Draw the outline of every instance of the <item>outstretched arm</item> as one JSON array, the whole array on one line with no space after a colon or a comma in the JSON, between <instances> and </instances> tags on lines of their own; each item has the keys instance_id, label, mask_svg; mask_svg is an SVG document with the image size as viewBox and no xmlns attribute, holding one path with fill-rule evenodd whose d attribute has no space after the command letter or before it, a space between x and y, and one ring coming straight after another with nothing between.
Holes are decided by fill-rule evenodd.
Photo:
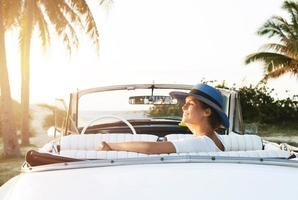
<instances>
[{"instance_id":1,"label":"outstretched arm","mask_svg":"<svg viewBox=\"0 0 298 200\"><path fill-rule=\"evenodd\" d=\"M174 153L177 151L176 150L174 146L171 142L130 142L114 143L110 143L102 142L101 145L102 145L101 150L120 151L126 151L142 153L147 154L155 154L170 153Z\"/></svg>"}]
</instances>

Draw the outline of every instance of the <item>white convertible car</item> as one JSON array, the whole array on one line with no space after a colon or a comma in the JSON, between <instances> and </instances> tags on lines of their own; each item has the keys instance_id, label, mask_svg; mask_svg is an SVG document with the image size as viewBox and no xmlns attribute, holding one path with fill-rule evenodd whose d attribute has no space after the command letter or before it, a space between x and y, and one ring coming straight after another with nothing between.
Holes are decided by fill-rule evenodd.
<instances>
[{"instance_id":1,"label":"white convertible car","mask_svg":"<svg viewBox=\"0 0 298 200\"><path fill-rule=\"evenodd\" d=\"M226 146L226 152L210 152L174 154L149 155L131 152L118 151L99 151L99 145L101 141L113 142L130 141L169 141L185 137L193 137L188 129L180 123L181 109L177 101L169 96L169 92L173 90L189 91L192 86L188 85L148 84L122 85L96 88L78 91L71 94L68 102L63 102L68 108L58 107L56 114L56 125L52 134L56 138L38 151L28 151L26 161L22 167L22 173L10 180L0 188L0 200L67 200L98 199L111 200L126 199L130 200L141 199L210 199L245 200L268 199L272 200L283 199L298 199L297 191L298 169L297 148L287 145L280 145L263 140L259 136L244 134L242 116L238 92L220 89L225 99L225 111L229 118L230 126L229 130L222 129L218 130Z\"/></svg>"}]
</instances>

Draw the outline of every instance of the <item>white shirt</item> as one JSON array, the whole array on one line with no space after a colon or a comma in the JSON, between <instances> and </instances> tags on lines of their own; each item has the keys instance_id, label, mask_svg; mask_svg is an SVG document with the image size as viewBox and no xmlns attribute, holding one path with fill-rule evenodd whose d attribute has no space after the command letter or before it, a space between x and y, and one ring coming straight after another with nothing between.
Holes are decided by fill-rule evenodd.
<instances>
[{"instance_id":1,"label":"white shirt","mask_svg":"<svg viewBox=\"0 0 298 200\"><path fill-rule=\"evenodd\" d=\"M214 141L207 136L195 136L195 137L179 139L180 140L175 140L171 141L174 146L176 150L176 153L182 153L201 152L217 152L222 151L216 146L217 145L213 142ZM224 144L220 136L218 136L219 140L222 142L223 146Z\"/></svg>"}]
</instances>

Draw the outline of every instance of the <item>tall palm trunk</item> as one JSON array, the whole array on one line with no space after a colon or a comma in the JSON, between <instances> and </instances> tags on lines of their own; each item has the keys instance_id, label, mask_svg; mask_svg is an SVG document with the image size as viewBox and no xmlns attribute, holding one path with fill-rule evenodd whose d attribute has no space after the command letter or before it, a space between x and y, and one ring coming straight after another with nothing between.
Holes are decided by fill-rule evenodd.
<instances>
[{"instance_id":1,"label":"tall palm trunk","mask_svg":"<svg viewBox=\"0 0 298 200\"><path fill-rule=\"evenodd\" d=\"M21 93L21 114L22 112L21 121L22 143L22 145L29 145L29 139L30 135L29 130L29 123L30 119L29 112L29 101L30 79L30 47L32 28L32 20L33 16L32 11L32 0L27 0L25 5L24 12L24 17L22 21L22 30L21 51L21 86L22 84Z\"/></svg>"},{"instance_id":2,"label":"tall palm trunk","mask_svg":"<svg viewBox=\"0 0 298 200\"><path fill-rule=\"evenodd\" d=\"M1 114L0 112L1 130L3 139L4 147L4 153L3 151L5 157L9 157L20 156L20 153L18 141L16 134L15 120L14 119L12 105L12 101L10 92L10 88L8 72L6 60L5 42L4 31L4 19L3 21L4 14L3 3L1 0L0 5L0 76L1 98Z\"/></svg>"}]
</instances>

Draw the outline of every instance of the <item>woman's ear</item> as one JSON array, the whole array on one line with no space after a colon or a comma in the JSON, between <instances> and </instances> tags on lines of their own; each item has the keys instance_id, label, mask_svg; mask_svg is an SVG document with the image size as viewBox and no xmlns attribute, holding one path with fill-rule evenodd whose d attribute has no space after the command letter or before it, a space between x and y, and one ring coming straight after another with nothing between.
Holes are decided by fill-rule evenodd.
<instances>
[{"instance_id":1,"label":"woman's ear","mask_svg":"<svg viewBox=\"0 0 298 200\"><path fill-rule=\"evenodd\" d=\"M211 109L209 108L205 109L204 110L204 116L206 117L210 117L212 113Z\"/></svg>"}]
</instances>

